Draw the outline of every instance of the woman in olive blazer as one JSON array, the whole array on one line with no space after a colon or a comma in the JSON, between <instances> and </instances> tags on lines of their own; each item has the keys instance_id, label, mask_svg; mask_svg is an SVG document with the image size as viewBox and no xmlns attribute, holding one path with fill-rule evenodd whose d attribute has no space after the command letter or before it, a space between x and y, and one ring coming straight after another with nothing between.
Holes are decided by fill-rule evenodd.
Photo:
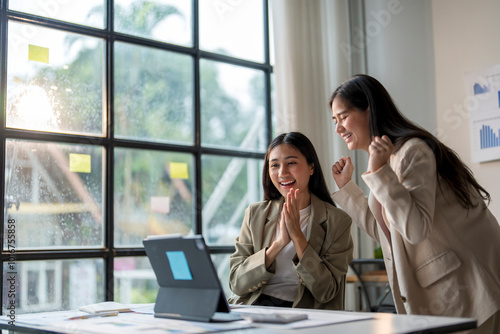
<instances>
[{"instance_id":1,"label":"woman in olive blazer","mask_svg":"<svg viewBox=\"0 0 500 334\"><path fill-rule=\"evenodd\" d=\"M368 171L361 176L371 190L368 199L351 179L354 167L349 157L343 157L333 165L332 170L334 178L340 190L333 195L333 199L352 217L354 222L370 236L381 244L388 276L398 313L476 318L480 327L474 333L500 333L500 226L484 202L489 200L489 193L478 184L472 174L455 153L429 133L405 119L396 108L385 88L376 80L368 76L358 75L342 84L334 93L330 99L337 132L346 142L349 149L363 149L369 153Z\"/></svg>"},{"instance_id":2,"label":"woman in olive blazer","mask_svg":"<svg viewBox=\"0 0 500 334\"><path fill-rule=\"evenodd\" d=\"M228 301L237 304L253 304L266 305L269 300L273 301L272 305L324 309L344 309L345 275L352 257L353 244L350 233L351 219L346 213L335 207L327 189L315 150L309 140L303 134L292 132L276 137L267 150L263 171L263 181L265 201L253 204L246 209L241 231L235 242L235 252L230 259L230 274L229 285L234 294ZM277 298L281 293L288 298L283 300ZM264 295L262 291L271 292L271 296Z\"/></svg>"},{"instance_id":3,"label":"woman in olive blazer","mask_svg":"<svg viewBox=\"0 0 500 334\"><path fill-rule=\"evenodd\" d=\"M311 214L307 228L306 237L308 244L301 262L294 256L293 263L299 278L296 297L293 302L293 307L341 310L344 309L344 302L345 276L349 263L352 259L352 250L353 246L350 232L351 218L344 212L312 195L311 200ZM267 281L274 273L275 262L269 268L265 267L265 251L270 245L280 218L284 199L256 203L247 208L240 235L236 241L236 251L231 257L230 288L236 294L229 299L231 303L253 304L259 297Z\"/></svg>"}]
</instances>

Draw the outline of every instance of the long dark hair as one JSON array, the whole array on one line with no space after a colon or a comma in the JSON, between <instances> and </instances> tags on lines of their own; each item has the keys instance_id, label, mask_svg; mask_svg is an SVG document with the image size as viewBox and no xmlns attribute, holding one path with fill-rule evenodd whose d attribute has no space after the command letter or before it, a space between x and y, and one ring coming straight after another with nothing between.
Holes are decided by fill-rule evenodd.
<instances>
[{"instance_id":1,"label":"long dark hair","mask_svg":"<svg viewBox=\"0 0 500 334\"><path fill-rule=\"evenodd\" d=\"M379 81L372 77L360 74L354 76L343 83L335 90L329 100L330 108L335 98L339 97L348 108L355 108L362 112L369 111L370 127L370 137L387 135L395 145L396 151L408 140L415 137L423 139L435 154L437 172L449 185L463 207L468 208L476 206L470 193L470 184L484 200L490 201L490 194L476 181L471 170L462 162L457 153L445 145L429 132L408 120L398 109L387 91Z\"/></svg>"},{"instance_id":2,"label":"long dark hair","mask_svg":"<svg viewBox=\"0 0 500 334\"><path fill-rule=\"evenodd\" d=\"M319 160L313 145L306 136L299 132L290 132L286 133L283 133L273 139L269 146L265 155L264 167L263 168L262 180L265 200L271 200L280 198L282 195L274 185L271 180L269 173L269 159L271 151L276 147L283 144L287 144L292 146L299 150L304 156L308 164L313 166L313 173L310 177L308 187L309 191L323 201L335 206L335 205L330 196L320 165Z\"/></svg>"}]
</instances>

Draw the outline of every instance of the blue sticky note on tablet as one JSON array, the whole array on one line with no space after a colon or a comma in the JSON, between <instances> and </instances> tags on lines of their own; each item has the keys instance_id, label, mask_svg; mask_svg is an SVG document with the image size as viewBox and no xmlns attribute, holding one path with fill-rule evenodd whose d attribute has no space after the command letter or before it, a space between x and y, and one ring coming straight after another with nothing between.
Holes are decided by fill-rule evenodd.
<instances>
[{"instance_id":1,"label":"blue sticky note on tablet","mask_svg":"<svg viewBox=\"0 0 500 334\"><path fill-rule=\"evenodd\" d=\"M183 251L167 251L166 253L174 279L177 280L193 280L191 273L186 257Z\"/></svg>"}]
</instances>

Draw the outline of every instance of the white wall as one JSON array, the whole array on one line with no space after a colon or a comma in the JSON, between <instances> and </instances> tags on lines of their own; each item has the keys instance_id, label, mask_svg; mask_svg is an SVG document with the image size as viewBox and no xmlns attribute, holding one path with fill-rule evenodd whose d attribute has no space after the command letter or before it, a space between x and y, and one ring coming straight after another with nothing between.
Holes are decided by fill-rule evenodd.
<instances>
[{"instance_id":1,"label":"white wall","mask_svg":"<svg viewBox=\"0 0 500 334\"><path fill-rule=\"evenodd\" d=\"M489 207L496 218L500 221L500 161L481 163L472 163L470 156L470 122L466 105L465 73L469 71L483 68L495 64L500 64L500 0L432 0L432 7L435 57L437 126L443 131L442 141L455 150L472 170L479 183L490 193L492 200ZM445 114L461 115L461 122L457 122L455 116L453 122L447 121Z\"/></svg>"},{"instance_id":2,"label":"white wall","mask_svg":"<svg viewBox=\"0 0 500 334\"><path fill-rule=\"evenodd\" d=\"M478 0L474 1L460 0L364 0L366 26L363 32L367 43L366 49L367 73L379 79L389 92L402 112L409 118L436 135L447 145L456 151L467 165L471 168L479 183L489 191L492 198L490 209L496 217L500 219L500 161L481 163L473 163L471 159L469 114L466 102L465 73L474 70L500 63L500 2L496 0Z\"/></svg>"},{"instance_id":3,"label":"white wall","mask_svg":"<svg viewBox=\"0 0 500 334\"><path fill-rule=\"evenodd\" d=\"M465 72L494 64L500 62L500 1L496 0L361 0L364 7L365 28L353 26L351 31L354 35L353 50L365 56L366 73L375 77L387 88L402 113L415 122L439 137L447 145L459 153L462 159L473 171L480 184L488 190L492 197L490 209L500 222L500 161L480 164L472 163L470 157L470 141L469 120L466 116L459 127L453 127L442 118L446 111L458 104L463 104L466 97L464 76ZM361 257L371 257L370 241L365 239L365 244L361 243L359 251ZM367 155L360 154L358 158L359 172L363 172L363 163L366 167Z\"/></svg>"},{"instance_id":4,"label":"white wall","mask_svg":"<svg viewBox=\"0 0 500 334\"><path fill-rule=\"evenodd\" d=\"M434 57L432 23L432 9L430 0L413 1L409 0L363 0L365 26L361 33L356 26L351 30L355 41L362 39L365 43L365 72L379 80L387 89L400 111L411 120L433 133L437 131L436 120L436 111ZM368 158L368 154L358 154L359 174L363 173L366 169ZM364 190L368 191L361 178L357 181Z\"/></svg>"},{"instance_id":5,"label":"white wall","mask_svg":"<svg viewBox=\"0 0 500 334\"><path fill-rule=\"evenodd\" d=\"M364 9L364 27L354 25L351 29L353 49L364 56L365 73L377 78L388 90L401 112L411 120L434 133L436 129L434 54L433 45L431 4L429 0L422 1L400 0L362 0ZM358 237L358 252L360 257L373 257L374 242L361 232ZM357 151L355 158L356 169L359 175L366 171L368 156L365 152ZM369 192L361 177L357 177L357 183L365 192Z\"/></svg>"},{"instance_id":6,"label":"white wall","mask_svg":"<svg viewBox=\"0 0 500 334\"><path fill-rule=\"evenodd\" d=\"M365 0L365 29L367 44L367 74L377 78L388 90L402 113L415 122L432 132L436 130L435 103L435 90L434 57L432 27L431 2L427 0L422 1L400 0Z\"/></svg>"}]
</instances>

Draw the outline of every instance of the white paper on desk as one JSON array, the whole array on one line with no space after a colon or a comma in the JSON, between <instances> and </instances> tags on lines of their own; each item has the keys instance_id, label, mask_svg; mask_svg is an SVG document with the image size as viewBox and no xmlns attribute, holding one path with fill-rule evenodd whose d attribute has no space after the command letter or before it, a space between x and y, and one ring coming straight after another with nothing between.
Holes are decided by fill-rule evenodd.
<instances>
[{"instance_id":1,"label":"white paper on desk","mask_svg":"<svg viewBox=\"0 0 500 334\"><path fill-rule=\"evenodd\" d=\"M338 323L366 320L375 318L373 316L361 314L354 314L344 311L319 311L315 310L308 313L308 319L303 320L286 324L262 323L257 323L253 322L252 325L255 327L277 328L284 329L294 329L320 326ZM291 313L295 312L300 313L304 313L303 309L300 310L288 309L282 311L280 310L272 309L266 310L262 308L247 308L237 308L234 312L246 313L244 312L253 313L262 313L263 311L277 313Z\"/></svg>"},{"instance_id":2,"label":"white paper on desk","mask_svg":"<svg viewBox=\"0 0 500 334\"><path fill-rule=\"evenodd\" d=\"M230 330L243 329L253 327L244 321L227 322L213 323L193 321L187 321L174 319L151 317L138 314L128 314L126 320L138 324L148 324L161 329L165 332L165 330L173 331L181 329L183 332L190 333L201 333L206 332Z\"/></svg>"},{"instance_id":3,"label":"white paper on desk","mask_svg":"<svg viewBox=\"0 0 500 334\"><path fill-rule=\"evenodd\" d=\"M134 334L132 333L150 334L163 333L161 334L174 333L202 333L250 328L249 324L244 322L216 323L193 322L171 319L157 318L144 314L129 313L112 317L92 318L88 319L60 321L55 323L51 323L51 328L62 330L69 333L94 333L98 334L107 333Z\"/></svg>"},{"instance_id":4,"label":"white paper on desk","mask_svg":"<svg viewBox=\"0 0 500 334\"><path fill-rule=\"evenodd\" d=\"M145 314L154 314L154 309L155 303L150 303L148 304L130 304L130 308L132 312L140 313Z\"/></svg>"},{"instance_id":5,"label":"white paper on desk","mask_svg":"<svg viewBox=\"0 0 500 334\"><path fill-rule=\"evenodd\" d=\"M85 305L80 307L79 310L85 312L92 314L106 312L114 311L121 312L131 312L131 310L129 306L128 305L112 301L108 301L106 302L102 302L93 304Z\"/></svg>"},{"instance_id":6,"label":"white paper on desk","mask_svg":"<svg viewBox=\"0 0 500 334\"><path fill-rule=\"evenodd\" d=\"M89 313L74 311L55 311L53 312L32 313L16 315L15 323L26 324L37 326L42 326L49 325L55 322L61 321L61 320L75 316L85 315ZM0 320L3 320L4 316L1 316Z\"/></svg>"}]
</instances>

